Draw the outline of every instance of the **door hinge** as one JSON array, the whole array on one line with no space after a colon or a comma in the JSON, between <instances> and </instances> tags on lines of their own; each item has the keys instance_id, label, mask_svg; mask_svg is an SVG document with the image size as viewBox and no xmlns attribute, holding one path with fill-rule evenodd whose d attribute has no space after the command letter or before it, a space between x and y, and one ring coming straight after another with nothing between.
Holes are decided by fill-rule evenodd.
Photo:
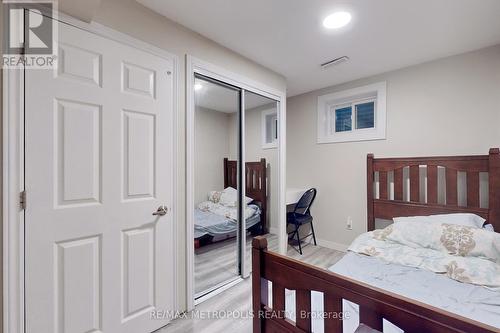
<instances>
[{"instance_id":1,"label":"door hinge","mask_svg":"<svg viewBox=\"0 0 500 333\"><path fill-rule=\"evenodd\" d=\"M26 208L26 191L22 191L21 193L20 191L20 208L23 210L27 209Z\"/></svg>"}]
</instances>

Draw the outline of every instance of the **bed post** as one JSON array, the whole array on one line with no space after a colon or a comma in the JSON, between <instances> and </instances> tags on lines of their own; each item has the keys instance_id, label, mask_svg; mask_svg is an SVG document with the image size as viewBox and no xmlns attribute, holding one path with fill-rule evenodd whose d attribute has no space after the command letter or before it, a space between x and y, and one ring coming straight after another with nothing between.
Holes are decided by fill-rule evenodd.
<instances>
[{"instance_id":1,"label":"bed post","mask_svg":"<svg viewBox=\"0 0 500 333\"><path fill-rule=\"evenodd\" d=\"M224 189L228 187L228 176L229 178L228 171L228 158L224 158L223 161L224 179Z\"/></svg>"},{"instance_id":2,"label":"bed post","mask_svg":"<svg viewBox=\"0 0 500 333\"><path fill-rule=\"evenodd\" d=\"M253 317L253 333L258 333L263 332L263 322L264 318L262 315L262 304L268 304L268 282L261 278L261 270L264 265L264 251L267 251L267 239L262 236L258 236L252 239L252 295Z\"/></svg>"},{"instance_id":3,"label":"bed post","mask_svg":"<svg viewBox=\"0 0 500 333\"><path fill-rule=\"evenodd\" d=\"M267 169L266 160L265 158L261 158L260 162L262 167L262 173L261 177L262 181L261 187L262 195L262 201L261 205L262 213L261 219L262 223L262 231L261 229L262 234L264 234L268 233L267 218Z\"/></svg>"},{"instance_id":4,"label":"bed post","mask_svg":"<svg viewBox=\"0 0 500 333\"><path fill-rule=\"evenodd\" d=\"M494 229L498 232L500 229L500 152L499 148L491 148L489 151L489 213L489 217L488 222L493 225Z\"/></svg>"},{"instance_id":5,"label":"bed post","mask_svg":"<svg viewBox=\"0 0 500 333\"><path fill-rule=\"evenodd\" d=\"M374 196L373 184L374 182L374 176L373 163L374 155L370 153L367 156L367 231L372 231L375 229L374 208L374 202L373 204Z\"/></svg>"}]
</instances>

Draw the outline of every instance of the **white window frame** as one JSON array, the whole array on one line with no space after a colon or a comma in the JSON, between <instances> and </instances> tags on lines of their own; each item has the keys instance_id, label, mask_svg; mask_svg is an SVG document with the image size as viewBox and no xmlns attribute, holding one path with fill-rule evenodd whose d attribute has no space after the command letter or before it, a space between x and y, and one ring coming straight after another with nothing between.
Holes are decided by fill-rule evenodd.
<instances>
[{"instance_id":1,"label":"white window frame","mask_svg":"<svg viewBox=\"0 0 500 333\"><path fill-rule=\"evenodd\" d=\"M381 140L386 139L386 82L379 82L373 84L324 95L318 97L318 114L317 143L330 143L360 141L375 140ZM374 109L374 127L370 128L356 129L356 105L371 102L375 102ZM351 117L352 131L335 132L335 117L335 109L342 107L351 106L352 110Z\"/></svg>"},{"instance_id":2,"label":"white window frame","mask_svg":"<svg viewBox=\"0 0 500 333\"><path fill-rule=\"evenodd\" d=\"M276 109L270 109L268 110L263 110L261 113L261 131L262 145L262 149L272 149L278 147L278 140L279 134L278 127L278 115ZM271 141L268 141L267 134L267 128L269 125L273 126L273 134L275 134ZM267 122L268 116L275 116L271 122Z\"/></svg>"}]
</instances>

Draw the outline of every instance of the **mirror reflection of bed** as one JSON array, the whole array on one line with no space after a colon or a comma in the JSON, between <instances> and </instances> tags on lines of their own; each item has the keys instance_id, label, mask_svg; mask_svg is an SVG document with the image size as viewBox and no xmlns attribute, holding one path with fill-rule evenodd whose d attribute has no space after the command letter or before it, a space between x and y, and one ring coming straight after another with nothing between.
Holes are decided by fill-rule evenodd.
<instances>
[{"instance_id":1,"label":"mirror reflection of bed","mask_svg":"<svg viewBox=\"0 0 500 333\"><path fill-rule=\"evenodd\" d=\"M276 125L275 121L277 108L276 102L258 95L242 91L208 78L197 76L195 80L195 119L194 204L194 234L193 245L195 249L194 268L195 281L194 286L196 300L219 288L240 278L243 273L240 256L246 255L246 265L248 273L251 261L249 257L252 236L265 234L271 246L277 246L277 237L269 234L270 223L275 217L270 207L277 204L277 199L272 197L274 182L271 173L272 167L277 161L277 149L265 150L261 138L267 126L263 120L268 119L271 140L276 137ZM237 173L241 134L240 121L241 114L239 96L245 92L245 151L245 189L244 216L246 224L246 250L240 254L238 250L238 231L241 225L238 210L238 184Z\"/></svg>"},{"instance_id":2,"label":"mirror reflection of bed","mask_svg":"<svg viewBox=\"0 0 500 333\"><path fill-rule=\"evenodd\" d=\"M226 281L237 274L234 256L237 251L235 241L237 236L238 222L236 179L236 161L225 158L223 162L224 186L220 191L210 191L207 195L207 200L199 203L195 210L195 219L194 242L196 262L195 271L196 292L202 292L214 284L213 280ZM257 162L246 162L246 169L247 182L245 204L246 231L248 236L247 243L251 240L251 236L267 234L266 160L262 159Z\"/></svg>"},{"instance_id":3,"label":"mirror reflection of bed","mask_svg":"<svg viewBox=\"0 0 500 333\"><path fill-rule=\"evenodd\" d=\"M237 177L236 173L237 167L237 161L230 160L225 157L223 161L224 185L223 190L217 191L212 191L207 194L207 201L200 202L195 209L195 239L194 243L195 249L199 249L204 246L236 237L238 225L237 220L238 215L237 202ZM267 181L266 172L266 160L262 159L257 162L246 162L246 182L245 215L247 232L253 236L267 233L267 225L266 221L267 213L267 196L266 185Z\"/></svg>"}]
</instances>

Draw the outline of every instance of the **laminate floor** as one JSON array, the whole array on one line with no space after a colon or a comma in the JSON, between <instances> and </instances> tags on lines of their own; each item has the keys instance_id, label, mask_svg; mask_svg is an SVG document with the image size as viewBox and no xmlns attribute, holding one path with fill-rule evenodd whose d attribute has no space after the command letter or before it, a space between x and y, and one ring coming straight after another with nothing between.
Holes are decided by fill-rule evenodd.
<instances>
[{"instance_id":1,"label":"laminate floor","mask_svg":"<svg viewBox=\"0 0 500 333\"><path fill-rule=\"evenodd\" d=\"M162 329L157 331L157 333L183 333L202 332L206 333L217 332L229 332L248 333L252 332L252 320L249 318L242 318L250 311L252 306L251 295L251 277L242 282L198 305L193 312L185 314L187 316L175 320L167 326ZM318 246L308 245L303 250L302 256L290 246L287 254L291 257L324 268L328 268L340 259L345 253ZM268 249L274 250L278 247L277 235L267 235L268 241ZM212 265L225 266L222 262L214 264L212 260L224 260L224 246L216 249L220 251L218 256L214 255L211 258ZM200 269L198 279L205 274ZM229 252L229 246L225 248ZM204 260L206 258L198 258Z\"/></svg>"},{"instance_id":2,"label":"laminate floor","mask_svg":"<svg viewBox=\"0 0 500 333\"><path fill-rule=\"evenodd\" d=\"M237 243L236 238L208 245L195 250L195 294L199 294L238 276L237 249ZM277 235L267 234L268 244L268 248L273 251L278 250L278 240ZM251 259L251 244L252 238L248 235L247 240L246 263L248 271L250 271Z\"/></svg>"}]
</instances>

